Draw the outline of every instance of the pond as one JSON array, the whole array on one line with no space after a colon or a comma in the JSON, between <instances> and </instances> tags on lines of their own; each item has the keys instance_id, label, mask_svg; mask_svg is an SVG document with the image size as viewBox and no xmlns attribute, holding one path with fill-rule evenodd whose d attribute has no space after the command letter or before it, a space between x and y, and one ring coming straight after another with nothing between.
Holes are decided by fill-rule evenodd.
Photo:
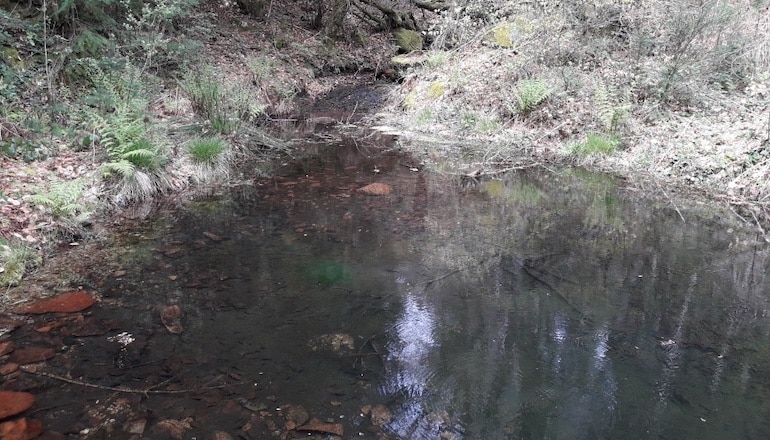
<instances>
[{"instance_id":1,"label":"pond","mask_svg":"<svg viewBox=\"0 0 770 440\"><path fill-rule=\"evenodd\" d=\"M728 223L715 207L646 201L613 179L576 170L529 169L480 180L429 172L391 146L385 136L347 136L338 141L308 142L306 155L284 166L273 179L246 176L243 182L178 208L164 208L115 243L114 259L94 269L89 281L102 300L79 318L39 317L32 328L17 330L19 339L56 346L59 353L35 374L25 374L17 387L32 389L38 398L36 416L47 429L75 438L237 438L500 439L770 439L770 251L755 232ZM32 330L53 319L65 322L46 335Z\"/></svg>"}]
</instances>

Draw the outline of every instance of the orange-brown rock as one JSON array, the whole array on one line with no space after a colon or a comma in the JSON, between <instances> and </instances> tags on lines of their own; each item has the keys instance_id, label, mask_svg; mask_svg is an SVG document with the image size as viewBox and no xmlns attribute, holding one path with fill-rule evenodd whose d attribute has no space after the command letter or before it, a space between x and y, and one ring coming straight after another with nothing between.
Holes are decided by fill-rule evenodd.
<instances>
[{"instance_id":1,"label":"orange-brown rock","mask_svg":"<svg viewBox=\"0 0 770 440\"><path fill-rule=\"evenodd\" d=\"M24 314L65 313L71 313L81 311L86 309L95 303L96 299L83 291L71 291L52 298L46 299L22 306L16 310L17 313Z\"/></svg>"},{"instance_id":2,"label":"orange-brown rock","mask_svg":"<svg viewBox=\"0 0 770 440\"><path fill-rule=\"evenodd\" d=\"M36 420L23 418L0 423L0 437L4 440L31 440L37 438L43 431L42 423Z\"/></svg>"},{"instance_id":3,"label":"orange-brown rock","mask_svg":"<svg viewBox=\"0 0 770 440\"><path fill-rule=\"evenodd\" d=\"M0 365L0 376L5 376L11 374L19 370L19 365L15 363L11 362L8 363Z\"/></svg>"},{"instance_id":4,"label":"orange-brown rock","mask_svg":"<svg viewBox=\"0 0 770 440\"><path fill-rule=\"evenodd\" d=\"M389 185L381 183L373 183L358 189L358 191L368 195L378 196L390 194L393 188Z\"/></svg>"},{"instance_id":5,"label":"orange-brown rock","mask_svg":"<svg viewBox=\"0 0 770 440\"><path fill-rule=\"evenodd\" d=\"M12 341L8 341L0 343L0 356L3 356L13 351L15 347Z\"/></svg>"},{"instance_id":6,"label":"orange-brown rock","mask_svg":"<svg viewBox=\"0 0 770 440\"><path fill-rule=\"evenodd\" d=\"M296 428L297 431L318 433L335 435L341 437L343 436L343 425L338 423L326 423L322 422L315 418L313 418L305 424Z\"/></svg>"},{"instance_id":7,"label":"orange-brown rock","mask_svg":"<svg viewBox=\"0 0 770 440\"><path fill-rule=\"evenodd\" d=\"M7 391L0 390L0 420L20 413L27 410L34 404L35 400L33 395L25 392ZM0 438L4 438L1 434Z\"/></svg>"},{"instance_id":8,"label":"orange-brown rock","mask_svg":"<svg viewBox=\"0 0 770 440\"><path fill-rule=\"evenodd\" d=\"M17 349L10 355L9 359L11 362L23 365L40 362L51 358L55 355L55 351L53 348L39 347L29 347L25 348Z\"/></svg>"}]
</instances>

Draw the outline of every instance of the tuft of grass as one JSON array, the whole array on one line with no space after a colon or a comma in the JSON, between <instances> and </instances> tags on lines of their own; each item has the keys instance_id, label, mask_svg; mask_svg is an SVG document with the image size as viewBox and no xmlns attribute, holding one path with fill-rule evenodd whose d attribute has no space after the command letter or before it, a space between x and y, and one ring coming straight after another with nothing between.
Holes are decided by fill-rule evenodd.
<instances>
[{"instance_id":1,"label":"tuft of grass","mask_svg":"<svg viewBox=\"0 0 770 440\"><path fill-rule=\"evenodd\" d=\"M11 244L0 238L0 286L7 287L12 287L18 285L26 272L32 267L37 266L40 262L40 257L33 251L21 244Z\"/></svg>"},{"instance_id":2,"label":"tuft of grass","mask_svg":"<svg viewBox=\"0 0 770 440\"><path fill-rule=\"evenodd\" d=\"M241 122L252 120L263 114L267 106L251 99L248 93L242 91L249 89L250 85L242 83L227 84L211 70L206 69L189 74L183 78L182 87L186 91L195 111L200 115L208 120L214 130L222 134L229 134L240 128ZM258 61L250 62L250 68L254 69L259 65ZM267 75L272 67L261 73Z\"/></svg>"},{"instance_id":3,"label":"tuft of grass","mask_svg":"<svg viewBox=\"0 0 770 440\"><path fill-rule=\"evenodd\" d=\"M433 119L434 114L432 108L426 107L421 110L418 114L416 120L418 125L424 125L430 123Z\"/></svg>"},{"instance_id":4,"label":"tuft of grass","mask_svg":"<svg viewBox=\"0 0 770 440\"><path fill-rule=\"evenodd\" d=\"M465 127L484 134L490 134L500 129L501 125L496 116L489 116L484 114L469 112L462 115L461 124Z\"/></svg>"},{"instance_id":5,"label":"tuft of grass","mask_svg":"<svg viewBox=\"0 0 770 440\"><path fill-rule=\"evenodd\" d=\"M574 145L570 148L570 152L579 156L588 156L596 154L611 154L620 146L620 138L616 135L606 135L598 133L589 133L585 142Z\"/></svg>"},{"instance_id":6,"label":"tuft of grass","mask_svg":"<svg viewBox=\"0 0 770 440\"><path fill-rule=\"evenodd\" d=\"M395 32L395 36L397 44L404 52L410 52L420 50L422 50L423 46L423 42L422 37L419 33L415 31L401 28Z\"/></svg>"},{"instance_id":7,"label":"tuft of grass","mask_svg":"<svg viewBox=\"0 0 770 440\"><path fill-rule=\"evenodd\" d=\"M445 64L449 58L448 52L444 51L432 51L429 55L426 61L426 65L431 68L436 68L441 66Z\"/></svg>"},{"instance_id":8,"label":"tuft of grass","mask_svg":"<svg viewBox=\"0 0 770 440\"><path fill-rule=\"evenodd\" d=\"M519 81L516 86L516 90L515 94L516 98L516 109L520 114L525 115L532 111L549 97L551 93L551 89L546 84L543 80L537 79L530 79Z\"/></svg>"},{"instance_id":9,"label":"tuft of grass","mask_svg":"<svg viewBox=\"0 0 770 440\"><path fill-rule=\"evenodd\" d=\"M494 28L491 32L490 39L498 46L504 48L509 48L513 46L512 31L513 33L512 24L508 23L501 23L494 27Z\"/></svg>"},{"instance_id":10,"label":"tuft of grass","mask_svg":"<svg viewBox=\"0 0 770 440\"><path fill-rule=\"evenodd\" d=\"M429 85L427 93L429 98L434 99L438 99L444 94L446 90L446 85L439 81L434 81Z\"/></svg>"},{"instance_id":11,"label":"tuft of grass","mask_svg":"<svg viewBox=\"0 0 770 440\"><path fill-rule=\"evenodd\" d=\"M227 148L226 144L221 138L208 138L204 139L198 139L190 143L188 147L188 153L193 161L199 164L213 164L220 158Z\"/></svg>"},{"instance_id":12,"label":"tuft of grass","mask_svg":"<svg viewBox=\"0 0 770 440\"><path fill-rule=\"evenodd\" d=\"M413 90L412 89L405 97L401 105L404 110L410 110L415 108L417 103L417 92Z\"/></svg>"}]
</instances>

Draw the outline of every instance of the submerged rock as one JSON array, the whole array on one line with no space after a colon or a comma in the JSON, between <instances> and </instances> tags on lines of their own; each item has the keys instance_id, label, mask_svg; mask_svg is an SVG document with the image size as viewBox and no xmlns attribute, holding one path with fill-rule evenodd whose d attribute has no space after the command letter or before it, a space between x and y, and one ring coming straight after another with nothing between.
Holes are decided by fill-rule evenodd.
<instances>
[{"instance_id":1,"label":"submerged rock","mask_svg":"<svg viewBox=\"0 0 770 440\"><path fill-rule=\"evenodd\" d=\"M314 418L305 424L296 428L297 431L306 432L316 433L329 434L335 435L341 437L343 436L343 425L338 423L325 423L315 418Z\"/></svg>"},{"instance_id":2,"label":"submerged rock","mask_svg":"<svg viewBox=\"0 0 770 440\"><path fill-rule=\"evenodd\" d=\"M25 392L7 391L0 391L0 420L20 413L25 411L34 405L35 399L34 395Z\"/></svg>"},{"instance_id":3,"label":"submerged rock","mask_svg":"<svg viewBox=\"0 0 770 440\"><path fill-rule=\"evenodd\" d=\"M14 439L18 439L23 440L36 438L42 434L43 430L43 426L41 422L36 420L24 418L13 420L0 423L0 438L9 440Z\"/></svg>"},{"instance_id":4,"label":"submerged rock","mask_svg":"<svg viewBox=\"0 0 770 440\"><path fill-rule=\"evenodd\" d=\"M327 350L336 353L342 353L352 351L355 347L354 339L351 335L344 333L335 333L333 334L325 334L312 339L308 344L313 351Z\"/></svg>"},{"instance_id":5,"label":"submerged rock","mask_svg":"<svg viewBox=\"0 0 770 440\"><path fill-rule=\"evenodd\" d=\"M371 423L376 426L382 426L388 423L392 420L393 416L392 412L384 405L375 405L371 410L370 419Z\"/></svg>"},{"instance_id":6,"label":"submerged rock","mask_svg":"<svg viewBox=\"0 0 770 440\"><path fill-rule=\"evenodd\" d=\"M309 414L303 406L299 405L288 405L283 408L285 415L286 420L295 424L295 426L300 426L305 424L309 419Z\"/></svg>"},{"instance_id":7,"label":"submerged rock","mask_svg":"<svg viewBox=\"0 0 770 440\"><path fill-rule=\"evenodd\" d=\"M17 364L22 365L30 364L40 362L54 357L56 351L52 348L42 347L28 347L26 348L18 349L11 353L10 357L10 361Z\"/></svg>"},{"instance_id":8,"label":"submerged rock","mask_svg":"<svg viewBox=\"0 0 770 440\"><path fill-rule=\"evenodd\" d=\"M65 313L72 313L81 311L86 309L95 303L96 299L84 291L71 291L52 298L42 300L21 307L16 310L16 313L23 314Z\"/></svg>"}]
</instances>

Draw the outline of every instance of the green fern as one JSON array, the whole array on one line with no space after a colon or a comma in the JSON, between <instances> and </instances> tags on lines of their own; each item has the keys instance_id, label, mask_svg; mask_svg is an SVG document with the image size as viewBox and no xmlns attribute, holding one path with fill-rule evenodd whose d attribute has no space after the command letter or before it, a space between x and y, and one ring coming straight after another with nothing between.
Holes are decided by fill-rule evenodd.
<instances>
[{"instance_id":1,"label":"green fern","mask_svg":"<svg viewBox=\"0 0 770 440\"><path fill-rule=\"evenodd\" d=\"M95 110L87 106L79 117L81 128L91 133L93 138L98 140L98 145L103 147L112 164L103 171L105 175L119 174L124 177L131 177L137 168L152 171L158 168L162 161L160 148L149 139L151 127L147 122L146 101L139 96L133 86L136 82L135 73L125 72L123 76L105 74L98 66L89 65L89 77L94 87L102 97L100 104L110 104L110 112L99 111L99 107ZM127 166L124 162L130 163L132 167Z\"/></svg>"},{"instance_id":2,"label":"green fern","mask_svg":"<svg viewBox=\"0 0 770 440\"><path fill-rule=\"evenodd\" d=\"M88 211L85 206L78 202L82 195L84 183L78 179L71 181L67 181L51 185L48 191L36 193L28 197L28 201L45 209L55 218L64 219L75 218L88 215Z\"/></svg>"},{"instance_id":3,"label":"green fern","mask_svg":"<svg viewBox=\"0 0 770 440\"><path fill-rule=\"evenodd\" d=\"M630 106L626 104L619 103L612 99L611 94L604 83L600 81L595 85L594 92L594 106L596 110L597 117L605 130L610 133L614 133L618 131L627 117Z\"/></svg>"},{"instance_id":4,"label":"green fern","mask_svg":"<svg viewBox=\"0 0 770 440\"><path fill-rule=\"evenodd\" d=\"M135 174L136 170L136 166L131 162L127 160L120 160L118 161L104 163L101 167L102 175L107 178L117 175L125 179L131 178Z\"/></svg>"},{"instance_id":5,"label":"green fern","mask_svg":"<svg viewBox=\"0 0 770 440\"><path fill-rule=\"evenodd\" d=\"M517 109L519 113L526 115L532 111L549 97L551 93L551 89L546 84L543 80L537 79L521 80L516 87L516 91Z\"/></svg>"}]
</instances>

